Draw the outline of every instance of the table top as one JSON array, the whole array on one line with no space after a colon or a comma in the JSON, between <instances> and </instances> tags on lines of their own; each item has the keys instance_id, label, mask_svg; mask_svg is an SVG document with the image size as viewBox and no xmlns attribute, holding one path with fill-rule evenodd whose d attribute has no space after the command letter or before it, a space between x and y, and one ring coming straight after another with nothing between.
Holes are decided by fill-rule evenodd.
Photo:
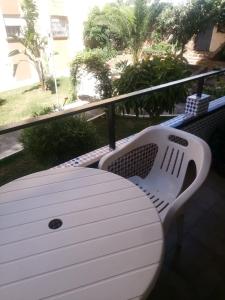
<instances>
[{"instance_id":1,"label":"table top","mask_svg":"<svg viewBox=\"0 0 225 300\"><path fill-rule=\"evenodd\" d=\"M60 300L114 300L139 299L145 292L150 290L157 276L162 258L163 246L163 237L162 226L156 210L145 194L131 182L117 175L102 170L86 168L72 168L53 169L32 174L0 187L0 300L35 300L39 299Z\"/></svg>"}]
</instances>

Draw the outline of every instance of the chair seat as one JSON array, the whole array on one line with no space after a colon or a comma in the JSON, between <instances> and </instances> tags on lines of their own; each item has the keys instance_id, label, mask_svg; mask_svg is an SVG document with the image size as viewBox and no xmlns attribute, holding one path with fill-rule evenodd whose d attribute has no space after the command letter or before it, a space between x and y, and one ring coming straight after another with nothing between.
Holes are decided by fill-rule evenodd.
<instances>
[{"instance_id":1,"label":"chair seat","mask_svg":"<svg viewBox=\"0 0 225 300\"><path fill-rule=\"evenodd\" d=\"M162 221L163 221L170 204L174 201L179 192L177 186L173 184L175 183L171 181L170 182L169 178L165 178L161 177L160 179L154 176L148 175L145 179L142 178L138 176L133 176L128 179L132 182L142 190L148 197L152 202L156 208L159 214Z\"/></svg>"}]
</instances>

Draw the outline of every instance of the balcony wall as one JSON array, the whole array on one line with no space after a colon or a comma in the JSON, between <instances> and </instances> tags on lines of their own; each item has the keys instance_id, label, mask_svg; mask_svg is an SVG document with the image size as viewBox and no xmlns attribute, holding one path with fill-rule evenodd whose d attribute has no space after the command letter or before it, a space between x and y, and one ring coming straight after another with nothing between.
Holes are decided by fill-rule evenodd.
<instances>
[{"instance_id":1,"label":"balcony wall","mask_svg":"<svg viewBox=\"0 0 225 300\"><path fill-rule=\"evenodd\" d=\"M18 0L0 0L0 6L3 14L6 15L20 15L20 1Z\"/></svg>"}]
</instances>

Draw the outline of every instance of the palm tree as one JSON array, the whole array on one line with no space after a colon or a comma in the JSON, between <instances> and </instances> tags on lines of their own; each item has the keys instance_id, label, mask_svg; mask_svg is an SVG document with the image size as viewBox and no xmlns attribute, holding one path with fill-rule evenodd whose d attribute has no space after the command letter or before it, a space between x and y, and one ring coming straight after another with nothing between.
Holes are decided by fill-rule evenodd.
<instances>
[{"instance_id":1,"label":"palm tree","mask_svg":"<svg viewBox=\"0 0 225 300\"><path fill-rule=\"evenodd\" d=\"M112 45L115 37L117 37L121 47L121 49L128 48L132 54L134 64L139 61L145 41L150 38L152 33L154 30L157 23L157 19L165 4L159 2L159 0L153 0L148 4L148 0L136 0L130 1L118 0L118 2L113 4L109 4L104 7L102 12L97 7L91 13L84 32L84 38L91 40L93 35L97 41L98 46L101 45L101 40L105 46L105 40L108 40L108 46Z\"/></svg>"},{"instance_id":2,"label":"palm tree","mask_svg":"<svg viewBox=\"0 0 225 300\"><path fill-rule=\"evenodd\" d=\"M146 0L135 0L131 11L131 7L124 6L121 10L125 13L117 16L116 22L111 20L110 21L109 26L115 31L120 32L124 32L123 35L127 40L128 46L132 54L133 62L136 63L139 61L143 48L144 42L150 38L152 33L154 30L157 23L157 19L159 15L162 11L164 6L163 3L159 3L159 0L152 0L148 5Z\"/></svg>"}]
</instances>

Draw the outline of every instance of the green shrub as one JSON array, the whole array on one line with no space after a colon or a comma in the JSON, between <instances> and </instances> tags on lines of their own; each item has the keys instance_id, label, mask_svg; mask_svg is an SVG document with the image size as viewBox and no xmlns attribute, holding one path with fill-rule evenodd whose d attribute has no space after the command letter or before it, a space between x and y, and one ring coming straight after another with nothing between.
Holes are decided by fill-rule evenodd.
<instances>
[{"instance_id":1,"label":"green shrub","mask_svg":"<svg viewBox=\"0 0 225 300\"><path fill-rule=\"evenodd\" d=\"M98 48L94 49L90 49L82 51L78 53L77 54L74 60L75 61L78 63L82 63L90 61L93 61L94 58L98 60L99 61L104 62L104 63L111 59L112 57L116 56L117 52L115 49L111 48L103 48L101 49Z\"/></svg>"},{"instance_id":2,"label":"green shrub","mask_svg":"<svg viewBox=\"0 0 225 300\"><path fill-rule=\"evenodd\" d=\"M52 94L55 94L56 92L55 81L53 77L49 77L45 79L45 82L46 90L50 90ZM58 78L56 81L57 87L60 85Z\"/></svg>"},{"instance_id":3,"label":"green shrub","mask_svg":"<svg viewBox=\"0 0 225 300\"><path fill-rule=\"evenodd\" d=\"M80 70L83 69L89 73L93 73L97 81L96 89L99 93L102 99L107 98L112 96L112 91L111 74L110 69L107 63L109 59L116 55L115 50L111 49L94 49L92 50L86 50L77 54L71 65L71 79L74 86L76 87L79 81L80 75Z\"/></svg>"},{"instance_id":4,"label":"green shrub","mask_svg":"<svg viewBox=\"0 0 225 300\"><path fill-rule=\"evenodd\" d=\"M122 73L120 78L115 81L115 95L119 95L147 88L183 78L189 75L187 64L182 60L172 55L168 55L165 57L155 57L151 60L143 60L142 62L132 65L127 66ZM178 87L172 87L160 92L151 93L150 95L138 96L118 105L118 109L124 113L134 112L137 116L143 112L147 112L152 117L160 115L164 111L172 113L176 102L177 104L185 99L187 95L187 88L183 85Z\"/></svg>"},{"instance_id":5,"label":"green shrub","mask_svg":"<svg viewBox=\"0 0 225 300\"><path fill-rule=\"evenodd\" d=\"M39 116L48 114L54 111L54 108L49 106L50 107L46 106L48 107L40 108L40 110L33 112L32 116L34 117L38 117Z\"/></svg>"},{"instance_id":6,"label":"green shrub","mask_svg":"<svg viewBox=\"0 0 225 300\"><path fill-rule=\"evenodd\" d=\"M147 59L148 58L155 55L155 56L159 56L172 55L174 52L175 54L175 49L174 45L168 43L163 41L157 43L155 43L148 47L144 47L142 53L143 58Z\"/></svg>"},{"instance_id":7,"label":"green shrub","mask_svg":"<svg viewBox=\"0 0 225 300\"><path fill-rule=\"evenodd\" d=\"M84 24L84 28L83 37L86 48L91 49L97 48L112 47L118 50L124 50L128 46L128 42L129 28L128 26L131 21L130 11L130 7L122 5L118 5L114 3L110 4L106 4L102 9L96 6L90 12L86 21Z\"/></svg>"},{"instance_id":8,"label":"green shrub","mask_svg":"<svg viewBox=\"0 0 225 300\"><path fill-rule=\"evenodd\" d=\"M28 128L23 131L21 138L24 148L32 157L43 164L48 165L58 164L95 149L98 145L99 139L94 126L83 117L66 117L68 118L50 121L47 123Z\"/></svg>"},{"instance_id":9,"label":"green shrub","mask_svg":"<svg viewBox=\"0 0 225 300\"><path fill-rule=\"evenodd\" d=\"M223 78L218 77L218 78L209 79L208 82L206 79L206 82L204 86L204 93L211 95L214 99L219 98L225 95L225 83Z\"/></svg>"}]
</instances>

